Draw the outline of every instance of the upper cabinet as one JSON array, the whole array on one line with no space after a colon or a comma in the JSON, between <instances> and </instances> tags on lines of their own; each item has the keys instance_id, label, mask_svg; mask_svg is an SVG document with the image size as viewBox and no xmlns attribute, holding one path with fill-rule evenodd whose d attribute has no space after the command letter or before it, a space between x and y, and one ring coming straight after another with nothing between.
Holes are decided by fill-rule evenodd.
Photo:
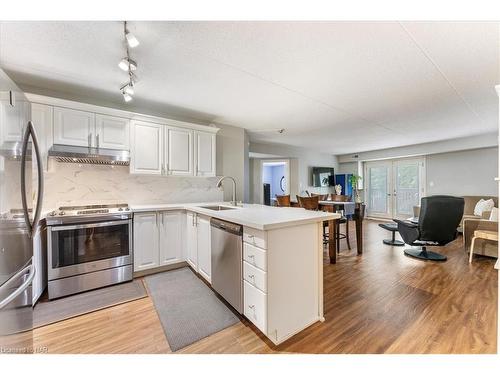
<instances>
[{"instance_id":1,"label":"upper cabinet","mask_svg":"<svg viewBox=\"0 0 500 375\"><path fill-rule=\"evenodd\" d=\"M208 177L215 176L216 154L216 129L212 132L167 125L163 125L140 121L131 121L131 173L152 174L171 176L197 176Z\"/></svg>"},{"instance_id":2,"label":"upper cabinet","mask_svg":"<svg viewBox=\"0 0 500 375\"><path fill-rule=\"evenodd\" d=\"M193 131L189 129L169 127L165 127L166 146L165 162L167 174L172 175L189 176L193 175Z\"/></svg>"},{"instance_id":3,"label":"upper cabinet","mask_svg":"<svg viewBox=\"0 0 500 375\"><path fill-rule=\"evenodd\" d=\"M95 142L95 115L94 113L64 108L55 107L53 112L54 116L54 144L58 144L89 147L96 147Z\"/></svg>"},{"instance_id":4,"label":"upper cabinet","mask_svg":"<svg viewBox=\"0 0 500 375\"><path fill-rule=\"evenodd\" d=\"M96 114L95 118L96 138L96 147L121 150L129 150L129 137L130 133L129 128L129 120L125 118Z\"/></svg>"},{"instance_id":5,"label":"upper cabinet","mask_svg":"<svg viewBox=\"0 0 500 375\"><path fill-rule=\"evenodd\" d=\"M48 170L48 149L52 146L53 142L53 107L51 106L41 104L33 103L31 107L31 114L32 122L35 128L38 137L38 141L42 158L42 162L45 170Z\"/></svg>"},{"instance_id":6,"label":"upper cabinet","mask_svg":"<svg viewBox=\"0 0 500 375\"><path fill-rule=\"evenodd\" d=\"M90 147L124 150L129 150L129 120L125 118L97 114L90 112L58 107L54 107L54 143L66 145Z\"/></svg>"},{"instance_id":7,"label":"upper cabinet","mask_svg":"<svg viewBox=\"0 0 500 375\"><path fill-rule=\"evenodd\" d=\"M0 100L0 123L2 127L0 130L0 143L7 142L18 142L23 136L24 129L31 115L28 111L31 104L25 101L16 100L12 106L7 100Z\"/></svg>"},{"instance_id":8,"label":"upper cabinet","mask_svg":"<svg viewBox=\"0 0 500 375\"><path fill-rule=\"evenodd\" d=\"M212 177L216 175L216 134L212 133L205 132L199 131L195 131L195 145L196 157L195 166L195 175L197 176Z\"/></svg>"},{"instance_id":9,"label":"upper cabinet","mask_svg":"<svg viewBox=\"0 0 500 375\"><path fill-rule=\"evenodd\" d=\"M139 121L132 121L131 128L131 152L130 173L145 174L153 174L160 175L164 173L164 165L162 161L163 155L163 125Z\"/></svg>"}]
</instances>

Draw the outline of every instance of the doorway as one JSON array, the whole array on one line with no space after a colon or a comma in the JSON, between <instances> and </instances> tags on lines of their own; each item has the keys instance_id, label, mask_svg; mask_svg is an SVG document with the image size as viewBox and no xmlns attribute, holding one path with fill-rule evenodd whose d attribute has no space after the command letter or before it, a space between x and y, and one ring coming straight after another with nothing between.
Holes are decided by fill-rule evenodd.
<instances>
[{"instance_id":1,"label":"doorway","mask_svg":"<svg viewBox=\"0 0 500 375\"><path fill-rule=\"evenodd\" d=\"M367 215L371 217L390 219L394 218L403 219L413 216L413 207L419 205L421 197L425 196L425 158L409 158L407 159L388 160L367 162L365 166L366 186L366 193Z\"/></svg>"},{"instance_id":2,"label":"doorway","mask_svg":"<svg viewBox=\"0 0 500 375\"><path fill-rule=\"evenodd\" d=\"M262 201L261 203L265 205L274 205L276 199L276 195L286 195L290 194L289 185L289 160L267 160L262 162L261 175Z\"/></svg>"}]
</instances>

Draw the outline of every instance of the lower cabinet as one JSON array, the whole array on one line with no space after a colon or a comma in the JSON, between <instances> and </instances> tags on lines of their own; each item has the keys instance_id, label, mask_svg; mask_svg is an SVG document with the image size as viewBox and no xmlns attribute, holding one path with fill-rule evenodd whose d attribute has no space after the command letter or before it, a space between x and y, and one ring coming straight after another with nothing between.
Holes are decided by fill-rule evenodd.
<instances>
[{"instance_id":1,"label":"lower cabinet","mask_svg":"<svg viewBox=\"0 0 500 375\"><path fill-rule=\"evenodd\" d=\"M152 212L140 213L134 214L134 272L141 271L180 262L184 260L184 212L175 210L177 211Z\"/></svg>"},{"instance_id":2,"label":"lower cabinet","mask_svg":"<svg viewBox=\"0 0 500 375\"><path fill-rule=\"evenodd\" d=\"M204 277L207 281L211 282L211 241L210 218L202 216L198 216L197 235L198 259L198 271L201 276Z\"/></svg>"},{"instance_id":3,"label":"lower cabinet","mask_svg":"<svg viewBox=\"0 0 500 375\"><path fill-rule=\"evenodd\" d=\"M197 238L197 230L196 225L197 215L192 212L187 212L186 217L186 249L187 261L190 266L198 273L198 261Z\"/></svg>"},{"instance_id":4,"label":"lower cabinet","mask_svg":"<svg viewBox=\"0 0 500 375\"><path fill-rule=\"evenodd\" d=\"M158 216L156 212L144 213L134 214L134 272L145 270L159 266L159 239Z\"/></svg>"},{"instance_id":5,"label":"lower cabinet","mask_svg":"<svg viewBox=\"0 0 500 375\"><path fill-rule=\"evenodd\" d=\"M186 216L186 233L187 255L187 261L190 266L203 277L208 281L211 282L211 248L210 225L210 218L205 216L190 212L188 212Z\"/></svg>"}]
</instances>

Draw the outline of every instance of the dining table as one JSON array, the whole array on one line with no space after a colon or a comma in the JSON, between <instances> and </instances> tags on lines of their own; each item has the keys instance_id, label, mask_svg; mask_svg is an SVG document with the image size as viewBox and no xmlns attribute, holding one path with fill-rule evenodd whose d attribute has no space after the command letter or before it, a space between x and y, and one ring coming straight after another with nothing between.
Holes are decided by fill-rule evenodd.
<instances>
[{"instance_id":1,"label":"dining table","mask_svg":"<svg viewBox=\"0 0 500 375\"><path fill-rule=\"evenodd\" d=\"M344 211L344 215L350 216L355 223L356 235L356 248L358 256L363 254L363 222L365 210L365 204L361 203L327 200L319 201L319 209L333 212ZM337 260L337 243L336 239L338 227L337 222L336 224L337 219L329 220L328 227L328 247L330 264L336 264ZM298 202L292 201L292 206L298 207Z\"/></svg>"}]
</instances>

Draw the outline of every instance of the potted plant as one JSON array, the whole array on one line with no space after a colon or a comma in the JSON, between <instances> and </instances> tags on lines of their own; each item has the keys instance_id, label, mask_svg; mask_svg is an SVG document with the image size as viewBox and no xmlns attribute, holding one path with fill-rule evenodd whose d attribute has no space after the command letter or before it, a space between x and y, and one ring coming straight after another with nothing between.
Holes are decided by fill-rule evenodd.
<instances>
[{"instance_id":1,"label":"potted plant","mask_svg":"<svg viewBox=\"0 0 500 375\"><path fill-rule=\"evenodd\" d=\"M358 203L362 203L361 197L360 197L358 189L358 184L360 180L361 182L362 177L356 174L352 174L349 178L349 182L351 185L355 193L355 202Z\"/></svg>"}]
</instances>

